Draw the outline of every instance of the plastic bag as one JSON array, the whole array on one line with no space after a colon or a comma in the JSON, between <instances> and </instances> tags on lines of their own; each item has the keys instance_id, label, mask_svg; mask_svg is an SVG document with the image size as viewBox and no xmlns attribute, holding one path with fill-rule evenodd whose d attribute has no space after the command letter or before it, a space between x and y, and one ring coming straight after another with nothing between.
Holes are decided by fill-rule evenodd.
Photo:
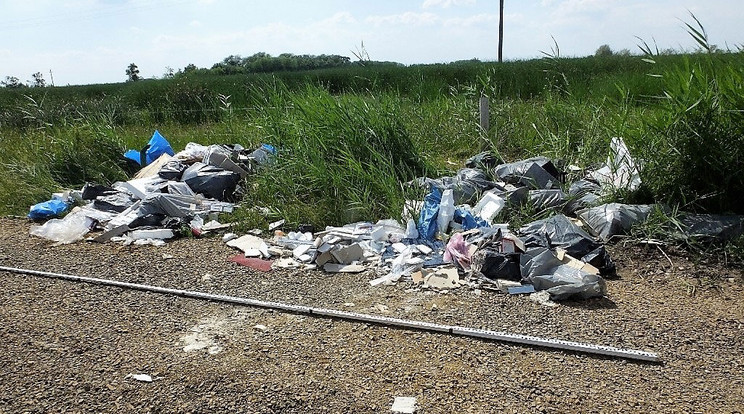
<instances>
[{"instance_id":1,"label":"plastic bag","mask_svg":"<svg viewBox=\"0 0 744 414\"><path fill-rule=\"evenodd\" d=\"M464 231L470 230L476 228L484 228L489 227L489 223L479 217L473 215L472 211L465 205L457 208L454 213L453 221L461 226Z\"/></svg>"},{"instance_id":2,"label":"plastic bag","mask_svg":"<svg viewBox=\"0 0 744 414\"><path fill-rule=\"evenodd\" d=\"M437 218L442 197L441 191L436 187L432 186L430 193L425 197L423 207L422 207L419 219L418 226L419 237L428 240L434 240L437 229Z\"/></svg>"},{"instance_id":3,"label":"plastic bag","mask_svg":"<svg viewBox=\"0 0 744 414\"><path fill-rule=\"evenodd\" d=\"M187 169L183 174L181 180L187 184L194 192L203 194L207 197L223 201L232 197L235 190L240 179L240 175L217 167L207 165L197 162Z\"/></svg>"},{"instance_id":4,"label":"plastic bag","mask_svg":"<svg viewBox=\"0 0 744 414\"><path fill-rule=\"evenodd\" d=\"M590 274L565 264L558 259L552 251L546 248L535 248L521 255L521 272L523 276L523 282L533 284L536 290L547 290L553 300L564 300L572 297L576 297L584 299L604 296L606 292L606 283L601 276Z\"/></svg>"},{"instance_id":5,"label":"plastic bag","mask_svg":"<svg viewBox=\"0 0 744 414\"><path fill-rule=\"evenodd\" d=\"M548 189L556 187L559 183L559 179L560 173L549 159L545 157L535 157L529 159L497 166L494 171L495 175L508 183L518 184L535 189Z\"/></svg>"},{"instance_id":6,"label":"plastic bag","mask_svg":"<svg viewBox=\"0 0 744 414\"><path fill-rule=\"evenodd\" d=\"M42 220L59 216L69 208L69 204L64 201L56 199L54 199L43 202L31 206L27 217L34 220Z\"/></svg>"},{"instance_id":7,"label":"plastic bag","mask_svg":"<svg viewBox=\"0 0 744 414\"><path fill-rule=\"evenodd\" d=\"M89 218L81 211L73 211L63 219L52 219L40 226L32 226L29 234L57 242L63 244L68 244L82 239L89 231L94 221Z\"/></svg>"},{"instance_id":8,"label":"plastic bag","mask_svg":"<svg viewBox=\"0 0 744 414\"><path fill-rule=\"evenodd\" d=\"M616 203L610 203L580 211L578 215L581 220L588 225L592 232L606 242L614 236L619 235L626 234L634 224L645 221L653 209L653 205L628 205Z\"/></svg>"},{"instance_id":9,"label":"plastic bag","mask_svg":"<svg viewBox=\"0 0 744 414\"><path fill-rule=\"evenodd\" d=\"M622 138L616 137L611 139L610 148L610 153L606 162L605 166L596 171L590 173L590 177L598 182L605 192L610 192L614 189L624 189L632 192L638 189L641 183L639 170L630 154L630 152Z\"/></svg>"},{"instance_id":10,"label":"plastic bag","mask_svg":"<svg viewBox=\"0 0 744 414\"><path fill-rule=\"evenodd\" d=\"M448 189L443 192L442 197L439 208L437 219L437 228L439 232L443 234L446 233L453 218L455 210L453 193L453 189Z\"/></svg>"},{"instance_id":11,"label":"plastic bag","mask_svg":"<svg viewBox=\"0 0 744 414\"><path fill-rule=\"evenodd\" d=\"M470 269L471 258L468 245L465 241L461 233L455 233L450 239L445 248L445 252L443 258L444 261L448 263L452 263L457 265L466 271Z\"/></svg>"},{"instance_id":12,"label":"plastic bag","mask_svg":"<svg viewBox=\"0 0 744 414\"><path fill-rule=\"evenodd\" d=\"M142 164L142 156L141 151L131 150L127 151L124 156L135 161L143 167L159 158L163 154L167 154L173 156L174 152L168 141L160 134L158 130L156 130L145 148L145 158L144 156L145 165Z\"/></svg>"},{"instance_id":13,"label":"plastic bag","mask_svg":"<svg viewBox=\"0 0 744 414\"><path fill-rule=\"evenodd\" d=\"M616 270L615 266L603 246L590 235L575 224L564 215L556 215L549 218L532 222L520 228L519 232L524 236L523 241L527 247L539 247L554 248L559 247L565 250L571 256L577 258L598 268L602 275L614 275Z\"/></svg>"}]
</instances>

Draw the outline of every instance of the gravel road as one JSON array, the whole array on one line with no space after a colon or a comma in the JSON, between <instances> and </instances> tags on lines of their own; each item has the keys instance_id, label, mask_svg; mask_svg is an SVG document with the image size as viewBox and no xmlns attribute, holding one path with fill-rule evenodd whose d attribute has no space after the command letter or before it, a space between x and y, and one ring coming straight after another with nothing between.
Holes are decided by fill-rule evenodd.
<instances>
[{"instance_id":1,"label":"gravel road","mask_svg":"<svg viewBox=\"0 0 744 414\"><path fill-rule=\"evenodd\" d=\"M557 412L744 412L744 291L741 271L692 262L682 255L669 254L673 267L657 248L610 246L610 254L617 261L620 278L608 281L608 297L547 307L521 297L463 288L444 294L411 289L413 285L370 287L367 281L377 276L371 272L355 275L333 275L315 271L256 272L226 260L235 253L217 238L175 240L163 247L81 243L59 246L28 235L30 223L17 219L0 219L0 266L10 266L292 303L645 350L660 354L662 364L643 363L297 315L170 296L0 272L0 413L154 412L345 413L388 412L396 396L417 397L418 413ZM152 382L138 381L129 374L150 374Z\"/></svg>"}]
</instances>

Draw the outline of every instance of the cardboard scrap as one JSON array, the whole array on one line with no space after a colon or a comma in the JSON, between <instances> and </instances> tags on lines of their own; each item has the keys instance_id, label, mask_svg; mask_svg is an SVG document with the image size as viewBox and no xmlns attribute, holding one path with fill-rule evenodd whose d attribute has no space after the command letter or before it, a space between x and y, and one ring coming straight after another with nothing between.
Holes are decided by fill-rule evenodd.
<instances>
[{"instance_id":1,"label":"cardboard scrap","mask_svg":"<svg viewBox=\"0 0 744 414\"><path fill-rule=\"evenodd\" d=\"M152 177L157 176L161 168L173 158L168 153L163 153L160 157L140 170L134 175L133 179L149 178Z\"/></svg>"},{"instance_id":2,"label":"cardboard scrap","mask_svg":"<svg viewBox=\"0 0 744 414\"><path fill-rule=\"evenodd\" d=\"M577 259L567 254L566 251L560 248L556 248L556 257L564 264L574 268L590 274L599 275L599 270L594 266L590 264Z\"/></svg>"}]
</instances>

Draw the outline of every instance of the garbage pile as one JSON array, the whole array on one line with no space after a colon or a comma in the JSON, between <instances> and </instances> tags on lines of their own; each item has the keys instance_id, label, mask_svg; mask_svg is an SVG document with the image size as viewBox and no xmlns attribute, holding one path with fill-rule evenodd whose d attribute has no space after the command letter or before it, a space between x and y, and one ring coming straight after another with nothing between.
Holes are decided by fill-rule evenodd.
<instances>
[{"instance_id":1,"label":"garbage pile","mask_svg":"<svg viewBox=\"0 0 744 414\"><path fill-rule=\"evenodd\" d=\"M269 225L272 238L262 238L259 231L239 236L230 232L223 235L224 243L242 252L228 259L260 271L282 268L318 269L331 273L375 272L369 283L373 286L389 285L405 281L424 289L446 291L463 286L497 290L509 294L535 294L542 300L584 299L606 295L605 277L614 277L617 269L603 245L613 237L627 233L634 224L645 221L655 206L649 205L602 204L605 196L621 189L634 192L641 184L639 171L622 139L613 138L608 159L600 169L583 172L581 178L567 184L567 175L549 158L537 157L507 164L486 153L475 155L453 177L421 178L408 183L426 190L424 200L409 200L402 215L408 220L403 224L391 219L374 223L362 222L316 230L307 225L288 232L283 219ZM176 155L158 131L142 151L129 151L126 156L144 167L131 181L115 183L111 188L92 184L32 207L28 217L36 219L55 215L69 204L65 197L83 203L61 219L53 219L33 228L30 233L63 243L81 240L93 227L100 227L103 232L92 240L159 245L185 227L196 234L228 227L216 221L219 212L231 211L240 195L240 181L274 158L275 149L267 144L250 152L239 146L190 144ZM735 216L688 215L684 217L690 232L712 238L734 237L743 233L742 217ZM548 217L516 228L496 221L503 211L528 207L534 211L551 211Z\"/></svg>"},{"instance_id":2,"label":"garbage pile","mask_svg":"<svg viewBox=\"0 0 744 414\"><path fill-rule=\"evenodd\" d=\"M103 230L94 240L100 242L112 240L126 243L162 245L185 227L197 235L203 232L223 228L216 220L220 212L233 212L235 202L240 196L240 181L271 160L276 150L267 143L250 152L239 145L215 145L205 146L195 143L188 143L183 151L175 154L168 141L156 130L149 142L141 151L130 150L124 156L143 167L130 181L114 183L111 187L89 183L79 190L55 194L52 200L32 206L28 216L36 221L51 218L42 225L32 227L31 234L61 243L70 243L81 240L92 230ZM74 204L80 204L61 219L55 219Z\"/></svg>"}]
</instances>

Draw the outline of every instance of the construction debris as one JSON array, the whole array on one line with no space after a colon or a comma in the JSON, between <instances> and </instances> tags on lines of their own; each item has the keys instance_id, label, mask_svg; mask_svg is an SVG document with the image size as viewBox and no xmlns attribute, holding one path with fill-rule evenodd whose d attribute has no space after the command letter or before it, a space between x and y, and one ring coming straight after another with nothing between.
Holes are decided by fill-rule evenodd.
<instances>
[{"instance_id":1,"label":"construction debris","mask_svg":"<svg viewBox=\"0 0 744 414\"><path fill-rule=\"evenodd\" d=\"M516 294L541 293L541 304L551 300L584 299L606 295L605 277L614 277L616 269L603 244L616 236L627 234L633 225L644 222L655 207L649 205L601 204L608 194L616 190L635 191L641 185L639 169L621 138L613 138L605 165L568 184L565 177L585 171L572 165L568 175L558 167L564 165L541 156L505 164L489 154L479 154L453 176L434 179L422 177L407 184L420 187L424 200L407 200L400 222L392 219L333 226L317 231L306 223L292 228L284 218L267 224L272 237L263 237L260 228L242 235L227 233L222 236L223 243L244 253L228 260L265 273L274 269L321 269L330 274L353 273L375 286L412 282L421 288L443 292L466 286ZM87 183L81 190L57 194L55 199L32 207L28 216L35 219L59 216L72 204L81 204L61 219L53 219L32 228L31 233L64 244L80 240L91 230L102 232L90 240L159 245L180 234L198 236L231 228L217 220L220 213L233 211L244 181L275 159L276 150L267 143L250 152L239 145L202 145L191 142L178 154L157 130L143 151L130 150L126 156L143 167L130 181L115 183L110 187ZM712 238L730 238L742 233L742 217L686 215L681 219L685 230ZM548 217L511 229L508 223L500 223L504 212L526 206Z\"/></svg>"}]
</instances>

